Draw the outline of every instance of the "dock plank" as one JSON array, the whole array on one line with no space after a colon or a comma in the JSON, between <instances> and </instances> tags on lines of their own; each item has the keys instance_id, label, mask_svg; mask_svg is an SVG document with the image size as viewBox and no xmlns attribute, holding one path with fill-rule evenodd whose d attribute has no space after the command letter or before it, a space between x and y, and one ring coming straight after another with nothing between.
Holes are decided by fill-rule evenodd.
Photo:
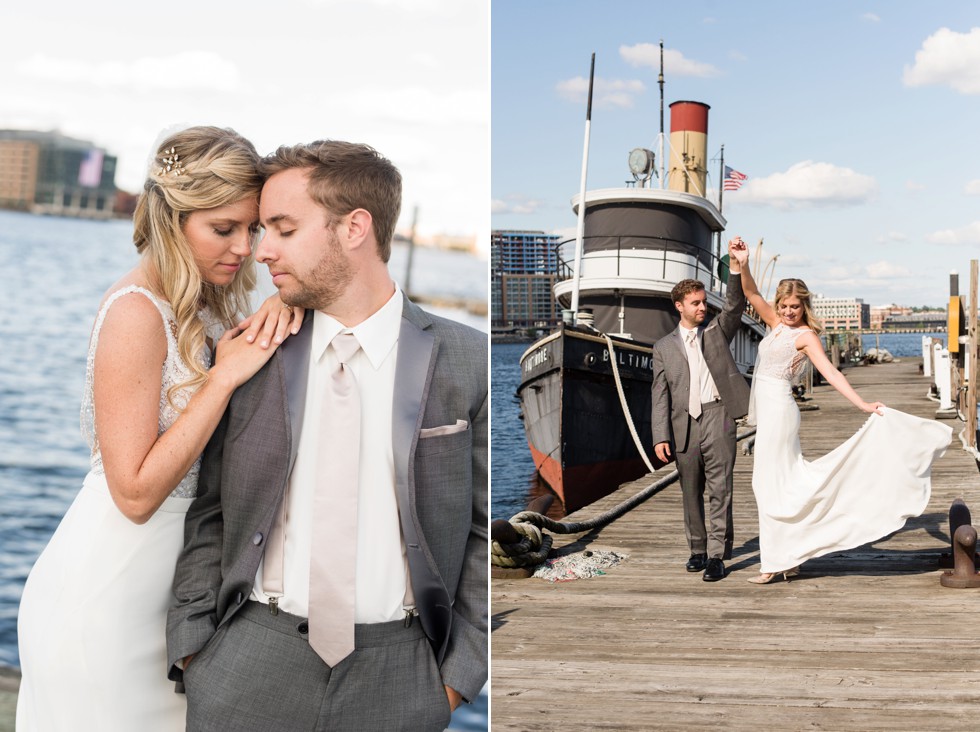
<instances>
[{"instance_id":1,"label":"dock plank","mask_svg":"<svg viewBox=\"0 0 980 732\"><path fill-rule=\"evenodd\" d=\"M618 551L630 557L601 577L554 584L539 579L491 581L492 647L491 722L492 730L684 730L710 726L731 730L955 730L980 728L980 591L941 588L936 559L949 548L948 509L953 499L962 496L980 524L980 477L974 457L960 446L962 423L953 419L954 442L933 470L933 493L926 512L895 533L871 544L806 562L801 579L758 587L744 581L758 572L758 519L751 487L752 457L739 453L735 473L735 548L727 579L713 584L683 570L687 558L679 488L676 483L613 523L584 537L556 537L556 545ZM934 417L938 404L927 398L928 386L913 358L895 363L849 369L847 376L864 397L924 417ZM820 409L802 412L801 442L807 458L824 454L858 429L866 417L829 387L816 387L813 401ZM581 521L616 505L656 479L648 475L572 516Z\"/></svg>"}]
</instances>

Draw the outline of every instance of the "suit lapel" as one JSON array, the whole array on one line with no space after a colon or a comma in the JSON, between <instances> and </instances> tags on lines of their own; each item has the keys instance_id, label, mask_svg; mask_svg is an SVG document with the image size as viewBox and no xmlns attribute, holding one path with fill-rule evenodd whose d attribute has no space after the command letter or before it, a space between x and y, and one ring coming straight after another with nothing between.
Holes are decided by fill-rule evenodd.
<instances>
[{"instance_id":1,"label":"suit lapel","mask_svg":"<svg viewBox=\"0 0 980 732\"><path fill-rule=\"evenodd\" d=\"M304 416L313 325L313 310L307 310L299 333L288 337L279 350L281 357L281 377L284 381L286 400L285 406L288 412L290 431L288 438L289 456L287 477L291 472L297 455L300 432Z\"/></svg>"},{"instance_id":2,"label":"suit lapel","mask_svg":"<svg viewBox=\"0 0 980 732\"><path fill-rule=\"evenodd\" d=\"M678 370L681 380L681 389L686 385L689 393L691 387L690 382L690 372L685 342L678 328L675 328L668 337L673 340L672 341L680 367ZM686 400L686 394L683 399Z\"/></svg>"},{"instance_id":3,"label":"suit lapel","mask_svg":"<svg viewBox=\"0 0 980 732\"><path fill-rule=\"evenodd\" d=\"M392 433L397 499L415 600L423 628L433 643L440 664L446 649L451 621L451 601L422 535L416 512L414 470L414 456L439 344L428 328L431 323L424 312L405 298L399 337L392 412Z\"/></svg>"}]
</instances>

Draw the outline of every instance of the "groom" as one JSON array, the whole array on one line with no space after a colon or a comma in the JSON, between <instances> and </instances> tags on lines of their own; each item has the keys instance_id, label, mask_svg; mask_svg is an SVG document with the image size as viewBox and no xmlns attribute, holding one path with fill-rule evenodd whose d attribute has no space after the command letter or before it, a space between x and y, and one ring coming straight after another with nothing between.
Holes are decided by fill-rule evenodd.
<instances>
[{"instance_id":1,"label":"groom","mask_svg":"<svg viewBox=\"0 0 980 732\"><path fill-rule=\"evenodd\" d=\"M736 420L747 413L749 398L749 389L732 356L730 345L740 326L746 300L741 286L740 267L733 253L747 248L739 236L728 242L731 275L727 284L727 298L723 311L705 327L706 293L703 283L690 279L682 280L672 289L672 300L680 316L679 328L656 342L653 351L652 422L656 456L666 463L672 455L676 458L682 491L686 535L691 555L686 565L687 572L703 571L703 581L718 581L725 577L724 559L730 559L733 540L732 513L733 471L736 452ZM705 492L708 498L708 529L705 525Z\"/></svg>"},{"instance_id":2,"label":"groom","mask_svg":"<svg viewBox=\"0 0 980 732\"><path fill-rule=\"evenodd\" d=\"M487 677L487 337L473 329L427 314L407 299L390 278L387 265L401 201L401 176L392 163L366 145L328 141L282 148L264 160L260 218L266 232L255 257L267 266L284 302L308 309L300 334L289 337L265 367L236 392L205 453L196 499L186 516L185 547L177 563L174 585L176 602L167 619L170 678L183 682L188 702L187 730L443 730L459 700L474 700Z\"/></svg>"}]
</instances>

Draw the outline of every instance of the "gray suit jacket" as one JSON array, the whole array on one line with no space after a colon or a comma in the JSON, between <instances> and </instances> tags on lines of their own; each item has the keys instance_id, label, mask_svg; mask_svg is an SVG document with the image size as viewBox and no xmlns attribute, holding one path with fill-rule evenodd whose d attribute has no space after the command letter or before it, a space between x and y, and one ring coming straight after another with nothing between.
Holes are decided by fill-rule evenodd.
<instances>
[{"instance_id":1,"label":"gray suit jacket","mask_svg":"<svg viewBox=\"0 0 980 732\"><path fill-rule=\"evenodd\" d=\"M487 678L487 496L488 420L487 335L457 323L427 314L405 298L398 344L393 410L393 446L397 497L419 618L437 656L443 681L469 699L475 699ZM228 622L248 599L276 511L284 496L302 425L312 325L312 312L299 334L288 338L265 367L237 390L205 452L196 498L187 515L184 549L177 562L174 584L176 602L169 612L167 628L170 679L180 682L183 676L175 661L200 650L220 626ZM454 424L463 418L471 425L466 431L420 438L421 429Z\"/></svg>"},{"instance_id":2,"label":"gray suit jacket","mask_svg":"<svg viewBox=\"0 0 980 732\"><path fill-rule=\"evenodd\" d=\"M689 430L689 411L690 373L684 343L676 329L656 342L653 351L652 426L654 444L670 441L675 451L686 451ZM738 370L730 349L730 344L739 328L746 301L742 288L740 274L733 274L729 278L726 303L721 313L702 329L701 339L704 358L725 408L735 420L743 416L748 412L749 388L744 377Z\"/></svg>"}]
</instances>

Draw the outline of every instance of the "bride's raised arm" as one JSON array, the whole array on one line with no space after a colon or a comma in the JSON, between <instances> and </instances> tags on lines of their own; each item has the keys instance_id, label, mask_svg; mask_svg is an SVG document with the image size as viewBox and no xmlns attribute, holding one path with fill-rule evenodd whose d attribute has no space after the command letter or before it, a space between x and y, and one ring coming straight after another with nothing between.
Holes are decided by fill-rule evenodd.
<instances>
[{"instance_id":1,"label":"bride's raised arm","mask_svg":"<svg viewBox=\"0 0 980 732\"><path fill-rule=\"evenodd\" d=\"M742 287L747 301L755 310L763 321L771 328L775 328L779 321L779 317L775 310L762 296L750 271L748 261L749 255L747 247L741 237L737 236L729 241L729 249L730 267L732 274L740 274Z\"/></svg>"},{"instance_id":2,"label":"bride's raised arm","mask_svg":"<svg viewBox=\"0 0 980 732\"><path fill-rule=\"evenodd\" d=\"M864 401L839 370L828 359L817 335L811 331L807 331L800 334L796 340L797 349L804 352L818 371L833 387L853 404L864 412L882 414L881 410L885 405L879 402L871 403Z\"/></svg>"}]
</instances>

